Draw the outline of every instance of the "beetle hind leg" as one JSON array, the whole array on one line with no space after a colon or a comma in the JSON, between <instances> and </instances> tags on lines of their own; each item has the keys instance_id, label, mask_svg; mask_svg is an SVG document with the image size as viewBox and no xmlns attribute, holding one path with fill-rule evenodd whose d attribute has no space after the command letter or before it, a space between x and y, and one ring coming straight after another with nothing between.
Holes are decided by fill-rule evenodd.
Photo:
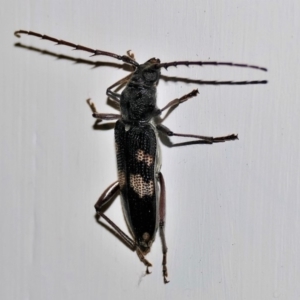
<instances>
[{"instance_id":1,"label":"beetle hind leg","mask_svg":"<svg viewBox=\"0 0 300 300\"><path fill-rule=\"evenodd\" d=\"M145 257L141 250L137 247L136 250L136 252L141 262L143 262L146 267L146 274L151 274L150 270L149 272L149 267L152 267L152 265Z\"/></svg>"},{"instance_id":2,"label":"beetle hind leg","mask_svg":"<svg viewBox=\"0 0 300 300\"><path fill-rule=\"evenodd\" d=\"M120 190L120 186L118 181L116 181L107 188L100 197L96 204L95 205L96 212L98 217L101 217L106 220L106 221L115 231L115 232L126 245L130 247L133 251L136 250L136 244L134 240L133 240L125 233L109 218L102 212L102 208L110 201L111 201Z\"/></svg>"},{"instance_id":3,"label":"beetle hind leg","mask_svg":"<svg viewBox=\"0 0 300 300\"><path fill-rule=\"evenodd\" d=\"M164 179L162 173L159 173L160 191L161 189L160 196L159 217L160 217L159 226L160 235L162 243L162 251L163 255L162 266L162 270L165 284L169 282L168 278L167 280L168 275L167 264L167 252L168 248L167 248L164 230L165 224L165 217L166 209L165 211L166 203L166 199L165 184Z\"/></svg>"},{"instance_id":4,"label":"beetle hind leg","mask_svg":"<svg viewBox=\"0 0 300 300\"><path fill-rule=\"evenodd\" d=\"M167 127L161 124L156 125L156 129L162 133L167 136L174 136L185 137L194 138L199 140L199 143L203 143L210 144L222 142L231 141L238 139L238 135L234 134L226 135L228 136L215 137L205 136L190 134L184 134L176 133L172 131Z\"/></svg>"},{"instance_id":5,"label":"beetle hind leg","mask_svg":"<svg viewBox=\"0 0 300 300\"><path fill-rule=\"evenodd\" d=\"M101 217L106 220L115 231L116 233L125 244L129 246L131 250L136 251L136 252L140 260L146 267L146 274L150 274L149 267L152 267L152 264L145 258L144 254L133 239L132 239L126 234L112 221L102 212L102 208L110 201L111 201L120 190L120 186L118 181L116 181L107 188L100 197L96 204L95 205L97 216Z\"/></svg>"}]
</instances>

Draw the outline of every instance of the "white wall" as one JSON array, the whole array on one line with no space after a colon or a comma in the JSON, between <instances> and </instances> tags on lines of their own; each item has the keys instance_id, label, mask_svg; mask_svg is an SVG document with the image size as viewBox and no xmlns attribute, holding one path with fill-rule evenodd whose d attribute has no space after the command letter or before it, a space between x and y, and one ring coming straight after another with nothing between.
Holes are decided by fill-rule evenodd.
<instances>
[{"instance_id":1,"label":"white wall","mask_svg":"<svg viewBox=\"0 0 300 300\"><path fill-rule=\"evenodd\" d=\"M0 299L187 299L298 299L300 292L300 242L299 167L300 163L299 120L299 2L290 0L280 1L227 0L175 1L49 1L19 1L2 3L1 10L1 95L0 197L1 201ZM31 30L122 55L131 48L139 62L158 56L162 61L185 60L214 60L252 63L270 68L268 73L247 69L220 67L185 67L171 68L163 74L196 79L239 80L269 79L268 85L250 86L211 86L161 81L158 88L158 103L161 108L170 100L198 88L199 96L182 105L169 116L164 124L178 132L218 136L238 132L240 140L211 146L201 145L171 148L163 145L163 172L167 185L167 220L166 235L169 249L168 264L171 282L164 286L161 274L161 245L158 237L148 258L154 265L151 276L143 277L145 269L136 256L94 220L93 205L104 189L116 179L113 130L93 130L91 112L85 100L91 97L101 112L117 112L106 103L105 88L127 74L124 70L111 67L94 68L86 63L79 64L35 51L13 46L17 42L43 50L91 61L116 61L103 57L89 58L89 54L27 36L17 39L12 33L19 29ZM120 226L125 227L118 198L107 213ZM182 142L186 139L174 138L172 142Z\"/></svg>"}]
</instances>

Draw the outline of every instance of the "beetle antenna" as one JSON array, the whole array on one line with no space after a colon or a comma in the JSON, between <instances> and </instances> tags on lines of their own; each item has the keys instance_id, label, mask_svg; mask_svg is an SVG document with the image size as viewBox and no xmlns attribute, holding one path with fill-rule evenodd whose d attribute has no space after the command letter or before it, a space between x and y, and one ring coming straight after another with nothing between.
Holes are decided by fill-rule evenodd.
<instances>
[{"instance_id":1,"label":"beetle antenna","mask_svg":"<svg viewBox=\"0 0 300 300\"><path fill-rule=\"evenodd\" d=\"M207 80L200 80L194 79L196 80L177 77L171 77L164 75L160 77L162 78L161 79L165 81L177 81L191 83L202 85L241 85L266 84L269 82L266 80L255 80L247 81L249 80L243 81L227 81Z\"/></svg>"},{"instance_id":2,"label":"beetle antenna","mask_svg":"<svg viewBox=\"0 0 300 300\"><path fill-rule=\"evenodd\" d=\"M267 71L267 69L263 67L257 66L255 65L243 64L228 62L207 61L206 61L176 61L172 62L156 64L157 68L163 68L167 69L169 67L174 66L176 67L180 65L190 66L191 65L195 65L202 66L207 65L222 66L226 66L239 67L256 69L264 71Z\"/></svg>"},{"instance_id":3,"label":"beetle antenna","mask_svg":"<svg viewBox=\"0 0 300 300\"><path fill-rule=\"evenodd\" d=\"M81 50L92 53L92 56L95 56L100 55L112 57L119 60L123 61L125 63L132 65L136 67L140 65L133 59L127 56L121 56L113 53L100 50L96 49L94 49L79 45L69 42L63 40L59 40L55 38L45 35L40 34L32 31L19 30L14 33L14 35L19 38L21 34L25 34L34 36L38 37L42 39L51 41L57 44L58 45L64 45L69 47L73 47L73 50Z\"/></svg>"}]
</instances>

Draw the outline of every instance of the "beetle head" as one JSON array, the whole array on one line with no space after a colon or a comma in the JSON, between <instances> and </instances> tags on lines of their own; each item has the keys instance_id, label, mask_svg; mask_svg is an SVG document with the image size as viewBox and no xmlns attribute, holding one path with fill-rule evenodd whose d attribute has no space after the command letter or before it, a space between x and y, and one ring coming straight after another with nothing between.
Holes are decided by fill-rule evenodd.
<instances>
[{"instance_id":1,"label":"beetle head","mask_svg":"<svg viewBox=\"0 0 300 300\"><path fill-rule=\"evenodd\" d=\"M151 58L143 64L139 65L134 73L133 77L133 81L138 82L142 82L146 85L150 86L157 85L158 82L160 77L161 71L160 73L160 68L157 68L157 64L159 64L160 60L155 58Z\"/></svg>"}]
</instances>

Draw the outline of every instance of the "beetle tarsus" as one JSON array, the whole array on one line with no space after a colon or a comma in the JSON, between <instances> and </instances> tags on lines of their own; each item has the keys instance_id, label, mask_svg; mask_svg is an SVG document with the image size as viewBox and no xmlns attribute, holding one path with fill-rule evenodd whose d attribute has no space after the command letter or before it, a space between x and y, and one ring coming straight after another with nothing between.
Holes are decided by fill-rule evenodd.
<instances>
[{"instance_id":1,"label":"beetle tarsus","mask_svg":"<svg viewBox=\"0 0 300 300\"><path fill-rule=\"evenodd\" d=\"M170 282L167 278L168 277L164 276L164 283L166 284Z\"/></svg>"},{"instance_id":2,"label":"beetle tarsus","mask_svg":"<svg viewBox=\"0 0 300 300\"><path fill-rule=\"evenodd\" d=\"M147 260L142 252L139 248L136 248L136 252L141 262L143 262L146 267L146 272L150 271L147 269L153 265ZM149 274L151 273L146 273Z\"/></svg>"},{"instance_id":3,"label":"beetle tarsus","mask_svg":"<svg viewBox=\"0 0 300 300\"><path fill-rule=\"evenodd\" d=\"M164 255L163 260L163 273L164 281L165 285L166 283L170 283L169 282L168 278L167 280L168 274L166 263L166 255Z\"/></svg>"},{"instance_id":4,"label":"beetle tarsus","mask_svg":"<svg viewBox=\"0 0 300 300\"><path fill-rule=\"evenodd\" d=\"M162 266L164 281L164 283L168 283L170 281L168 280L167 279L168 275L167 266L167 248L166 251L163 252L163 259L162 264L163 268Z\"/></svg>"},{"instance_id":5,"label":"beetle tarsus","mask_svg":"<svg viewBox=\"0 0 300 300\"><path fill-rule=\"evenodd\" d=\"M221 137L219 137L213 138L212 142L214 143L215 142L219 142L232 141L238 139L238 135L234 134L232 134L227 136Z\"/></svg>"}]
</instances>

